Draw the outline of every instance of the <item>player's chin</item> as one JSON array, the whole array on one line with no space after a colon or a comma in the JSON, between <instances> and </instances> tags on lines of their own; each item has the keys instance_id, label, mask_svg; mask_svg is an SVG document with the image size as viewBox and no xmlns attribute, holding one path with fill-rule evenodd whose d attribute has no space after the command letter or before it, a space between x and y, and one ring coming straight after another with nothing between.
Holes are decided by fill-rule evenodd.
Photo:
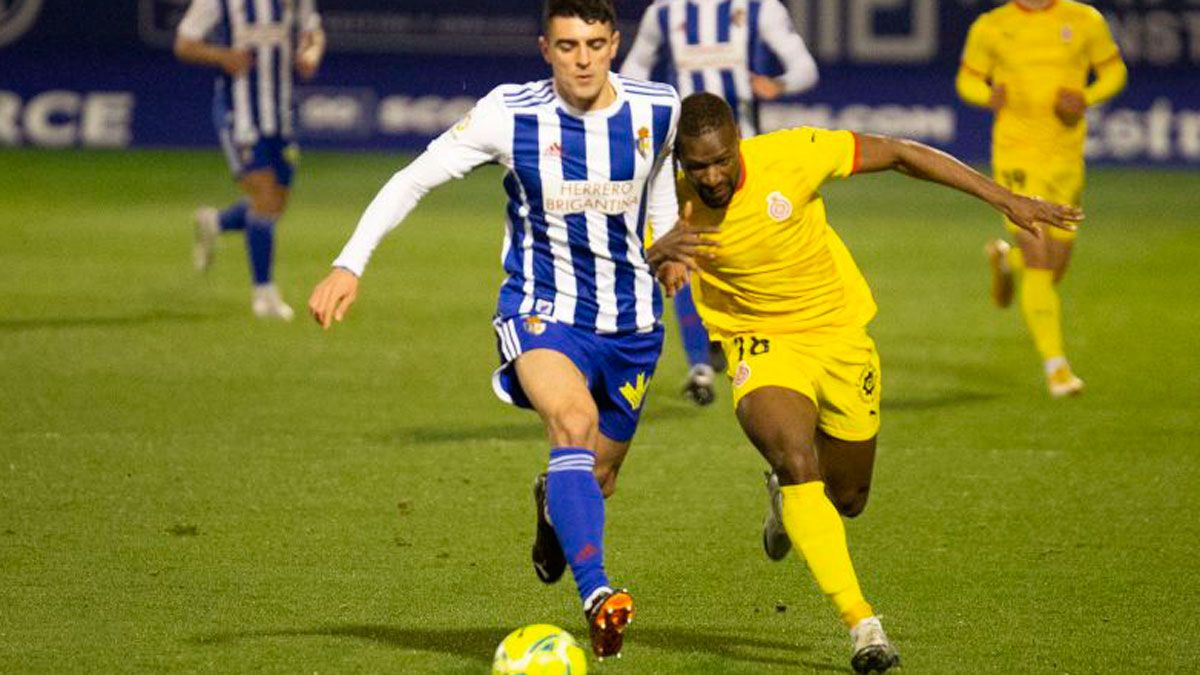
<instances>
[{"instance_id":1,"label":"player's chin","mask_svg":"<svg viewBox=\"0 0 1200 675\"><path fill-rule=\"evenodd\" d=\"M718 209L725 208L731 200L732 196L732 191L725 190L723 191L699 190L698 195L703 203L708 207L712 209Z\"/></svg>"}]
</instances>

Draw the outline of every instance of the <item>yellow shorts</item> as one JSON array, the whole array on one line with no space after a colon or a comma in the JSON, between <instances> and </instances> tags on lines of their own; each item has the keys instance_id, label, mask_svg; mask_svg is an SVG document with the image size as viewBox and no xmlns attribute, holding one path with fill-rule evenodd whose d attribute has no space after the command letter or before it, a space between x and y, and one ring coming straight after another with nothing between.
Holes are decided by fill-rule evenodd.
<instances>
[{"instance_id":1,"label":"yellow shorts","mask_svg":"<svg viewBox=\"0 0 1200 675\"><path fill-rule=\"evenodd\" d=\"M1084 164L1045 164L1032 161L1005 161L995 160L994 165L994 176L996 181L1007 188L1019 194L1039 197L1048 201L1076 206L1080 206L1085 179ZM1058 228L1050 227L1049 232L1053 238L1065 241L1073 241L1077 235L1077 231L1069 231ZM1015 234L1021 229L1005 218L1005 224L1010 233Z\"/></svg>"},{"instance_id":2,"label":"yellow shorts","mask_svg":"<svg viewBox=\"0 0 1200 675\"><path fill-rule=\"evenodd\" d=\"M777 386L798 392L813 401L818 410L818 427L830 436L847 441L867 440L877 435L880 425L881 369L874 342L865 331L816 338L808 334L741 334L721 340L729 365L728 374L732 381L733 404L735 408L744 396L760 387Z\"/></svg>"}]
</instances>

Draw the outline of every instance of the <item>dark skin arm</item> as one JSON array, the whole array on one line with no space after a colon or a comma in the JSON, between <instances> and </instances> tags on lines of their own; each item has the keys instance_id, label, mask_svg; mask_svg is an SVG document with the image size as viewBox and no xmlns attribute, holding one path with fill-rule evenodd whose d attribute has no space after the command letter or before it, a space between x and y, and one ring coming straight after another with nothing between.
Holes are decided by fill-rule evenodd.
<instances>
[{"instance_id":1,"label":"dark skin arm","mask_svg":"<svg viewBox=\"0 0 1200 675\"><path fill-rule=\"evenodd\" d=\"M858 173L867 173L888 170L895 170L916 178L942 184L974 196L1001 212L1019 227L1040 236L1039 222L1073 232L1083 217L1083 212L1075 207L1056 204L1039 199L1015 194L948 154L918 142L868 134L858 134L860 158Z\"/></svg>"}]
</instances>

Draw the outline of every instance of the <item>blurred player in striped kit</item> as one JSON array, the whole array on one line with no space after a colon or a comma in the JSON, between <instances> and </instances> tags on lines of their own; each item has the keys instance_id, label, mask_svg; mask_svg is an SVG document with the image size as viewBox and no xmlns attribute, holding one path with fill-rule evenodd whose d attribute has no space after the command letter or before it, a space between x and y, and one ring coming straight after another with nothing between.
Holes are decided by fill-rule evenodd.
<instances>
[{"instance_id":1,"label":"blurred player in striped kit","mask_svg":"<svg viewBox=\"0 0 1200 675\"><path fill-rule=\"evenodd\" d=\"M291 320L294 312L283 300L272 280L275 224L284 213L299 151L294 141L293 72L308 80L316 74L324 53L325 40L314 0L193 0L177 30L175 52L180 61L219 69L214 96L214 120L229 166L246 197L219 211L209 206L196 210L196 239L192 260L199 271L211 266L219 233L234 231L244 232L253 282L252 310L257 317Z\"/></svg>"},{"instance_id":2,"label":"blurred player in striped kit","mask_svg":"<svg viewBox=\"0 0 1200 675\"><path fill-rule=\"evenodd\" d=\"M621 68L622 75L647 79L653 78L673 84L683 97L701 91L721 96L732 108L742 139L759 134L758 102L804 91L816 84L818 77L816 63L796 30L787 9L777 0L656 0L644 14L636 40ZM709 338L694 304L690 286L686 286L673 298L690 369L683 393L702 406L713 402L714 360L720 369L723 353L715 348L710 359ZM771 76L782 64L782 74Z\"/></svg>"},{"instance_id":3,"label":"blurred player in striped kit","mask_svg":"<svg viewBox=\"0 0 1200 675\"><path fill-rule=\"evenodd\" d=\"M670 154L680 102L672 86L617 76L609 71L619 43L611 0L547 0L540 49L554 76L543 81L500 85L480 101L463 120L430 144L424 153L390 179L368 207L328 276L313 290L308 309L324 328L342 319L357 296L359 280L375 247L432 189L487 163L503 165L507 225L502 261L505 273L493 322L501 364L493 376L493 391L505 402L537 411L550 441L547 472L534 481L537 527L531 559L538 578L548 584L559 581L569 564L589 626L593 651L599 657L618 655L634 608L630 592L611 586L605 566L605 497L613 493L619 469L629 449L662 346L661 296L645 256L644 238L650 226L662 237L674 227L678 212ZM687 274L680 263L664 262L680 275Z\"/></svg>"}]
</instances>

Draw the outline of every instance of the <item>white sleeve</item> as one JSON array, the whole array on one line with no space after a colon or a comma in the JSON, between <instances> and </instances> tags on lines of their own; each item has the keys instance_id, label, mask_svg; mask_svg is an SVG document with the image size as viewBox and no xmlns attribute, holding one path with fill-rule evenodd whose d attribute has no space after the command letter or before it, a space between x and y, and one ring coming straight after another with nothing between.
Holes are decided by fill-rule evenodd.
<instances>
[{"instance_id":1,"label":"white sleeve","mask_svg":"<svg viewBox=\"0 0 1200 675\"><path fill-rule=\"evenodd\" d=\"M647 215L650 221L654 239L658 239L673 229L679 216L679 209L676 191L676 178L673 151L680 108L676 107L673 113L670 130L659 158L657 170L652 175L647 207Z\"/></svg>"},{"instance_id":2,"label":"white sleeve","mask_svg":"<svg viewBox=\"0 0 1200 675\"><path fill-rule=\"evenodd\" d=\"M497 98L490 95L478 102L474 109L456 125L433 141L421 155L391 178L378 193L361 217L354 232L332 266L344 268L361 277L372 254L384 237L400 224L430 190L455 178L462 178L474 168L490 161L501 159L507 152L497 144L499 130L511 129L511 123L506 123L507 112Z\"/></svg>"},{"instance_id":3,"label":"white sleeve","mask_svg":"<svg viewBox=\"0 0 1200 675\"><path fill-rule=\"evenodd\" d=\"M784 72L780 77L785 93L792 94L801 92L813 87L818 82L818 72L816 63L801 37L795 29L789 11L777 0L766 0L762 3L759 18L759 31L768 47L775 53L784 66Z\"/></svg>"},{"instance_id":4,"label":"white sleeve","mask_svg":"<svg viewBox=\"0 0 1200 675\"><path fill-rule=\"evenodd\" d=\"M298 8L299 12L298 17L298 25L301 32L314 32L320 30L322 26L321 18L316 7L316 0L300 0Z\"/></svg>"},{"instance_id":5,"label":"white sleeve","mask_svg":"<svg viewBox=\"0 0 1200 675\"><path fill-rule=\"evenodd\" d=\"M177 28L177 35L182 38L199 41L203 41L220 20L222 10L219 4L219 0L192 0L183 18Z\"/></svg>"},{"instance_id":6,"label":"white sleeve","mask_svg":"<svg viewBox=\"0 0 1200 675\"><path fill-rule=\"evenodd\" d=\"M657 17L658 10L656 5L652 5L645 12L632 47L626 56L619 71L621 75L644 80L648 79L655 65L660 47L663 39Z\"/></svg>"}]
</instances>

